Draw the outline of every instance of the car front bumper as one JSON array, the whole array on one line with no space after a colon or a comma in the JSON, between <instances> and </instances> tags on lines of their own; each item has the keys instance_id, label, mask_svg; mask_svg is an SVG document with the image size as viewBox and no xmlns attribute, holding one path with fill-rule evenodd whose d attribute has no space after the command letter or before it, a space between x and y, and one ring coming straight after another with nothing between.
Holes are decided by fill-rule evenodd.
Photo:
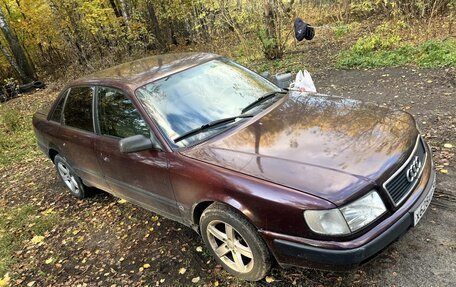
<instances>
[{"instance_id":1,"label":"car front bumper","mask_svg":"<svg viewBox=\"0 0 456 287\"><path fill-rule=\"evenodd\" d=\"M418 208L435 186L435 182L436 174L433 168L432 161L432 157L429 151L428 155L430 164L426 165L422 178L420 182L408 199L395 213L368 232L360 237L349 241L340 242L336 241L321 241L295 237L265 231L261 231L263 237L266 241L278 263L282 266L299 266L333 270L345 270L354 267L370 260L405 233L414 225L414 216L413 212Z\"/></svg>"}]
</instances>

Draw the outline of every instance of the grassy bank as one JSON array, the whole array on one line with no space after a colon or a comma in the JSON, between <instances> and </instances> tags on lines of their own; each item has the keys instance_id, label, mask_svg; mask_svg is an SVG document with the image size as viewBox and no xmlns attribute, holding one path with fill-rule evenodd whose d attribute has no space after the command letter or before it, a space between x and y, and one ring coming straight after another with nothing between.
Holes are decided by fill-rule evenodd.
<instances>
[{"instance_id":1,"label":"grassy bank","mask_svg":"<svg viewBox=\"0 0 456 287\"><path fill-rule=\"evenodd\" d=\"M0 104L0 171L7 169L11 164L20 162L29 159L34 159L41 154L37 147L32 125L32 117L35 112L42 107L50 104L57 94L44 90L29 95L25 94L18 98L11 100L6 103Z\"/></svg>"},{"instance_id":2,"label":"grassy bank","mask_svg":"<svg viewBox=\"0 0 456 287\"><path fill-rule=\"evenodd\" d=\"M388 38L383 38L377 35L360 38L352 48L339 54L336 64L337 68L351 68L355 67L362 68L394 67L408 65L414 65L423 68L456 67L456 39L438 40L430 40L420 44L416 45L408 43L400 43L402 39L398 36L392 36Z\"/></svg>"}]
</instances>

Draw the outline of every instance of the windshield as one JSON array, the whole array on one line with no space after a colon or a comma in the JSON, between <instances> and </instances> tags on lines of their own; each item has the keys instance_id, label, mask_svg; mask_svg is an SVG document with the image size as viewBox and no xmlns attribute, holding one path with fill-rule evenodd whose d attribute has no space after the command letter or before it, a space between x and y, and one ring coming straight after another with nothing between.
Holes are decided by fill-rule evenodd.
<instances>
[{"instance_id":1,"label":"windshield","mask_svg":"<svg viewBox=\"0 0 456 287\"><path fill-rule=\"evenodd\" d=\"M136 95L148 113L156 122L173 147L182 147L194 144L227 128L227 125L214 129L210 129L174 144L176 138L207 123L224 118L240 115L244 107L257 100L262 95L276 91L281 91L278 87L257 74L227 59L216 59L145 85L136 91Z\"/></svg>"}]
</instances>

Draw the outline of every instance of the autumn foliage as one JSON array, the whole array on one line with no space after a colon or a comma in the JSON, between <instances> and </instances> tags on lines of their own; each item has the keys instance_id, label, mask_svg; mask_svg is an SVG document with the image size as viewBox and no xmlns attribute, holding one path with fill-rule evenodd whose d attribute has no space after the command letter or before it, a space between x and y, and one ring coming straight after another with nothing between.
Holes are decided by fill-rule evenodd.
<instances>
[{"instance_id":1,"label":"autumn foliage","mask_svg":"<svg viewBox=\"0 0 456 287\"><path fill-rule=\"evenodd\" d=\"M26 82L46 76L58 76L85 73L107 66L113 65L130 57L139 57L146 54L167 52L177 47L184 47L198 43L210 43L229 36L235 42L229 45L232 49L246 43L252 43L267 59L276 59L281 57L292 39L291 25L295 17L306 15L317 24L348 22L377 15L386 19L394 17L407 20L412 18L430 22L433 17L442 15L448 18L450 32L454 16L455 2L450 0L408 0L404 1L392 0L379 1L369 0L300 1L290 0L257 0L253 1L241 0L199 0L193 1L161 0L5 0L0 2L0 27L2 32L0 36L0 76L4 79L14 78Z\"/></svg>"}]
</instances>

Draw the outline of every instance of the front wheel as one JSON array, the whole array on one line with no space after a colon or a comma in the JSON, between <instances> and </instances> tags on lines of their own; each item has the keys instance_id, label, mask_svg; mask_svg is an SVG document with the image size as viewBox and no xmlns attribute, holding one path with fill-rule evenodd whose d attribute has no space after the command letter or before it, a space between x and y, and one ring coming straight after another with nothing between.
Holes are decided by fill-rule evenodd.
<instances>
[{"instance_id":1,"label":"front wheel","mask_svg":"<svg viewBox=\"0 0 456 287\"><path fill-rule=\"evenodd\" d=\"M219 203L214 203L205 210L200 219L200 226L203 239L212 254L221 265L229 272L241 279L252 281L257 281L262 279L270 269L271 265L271 258L267 246L258 234L254 226L249 222L240 214L230 207Z\"/></svg>"},{"instance_id":2,"label":"front wheel","mask_svg":"<svg viewBox=\"0 0 456 287\"><path fill-rule=\"evenodd\" d=\"M84 198L86 195L85 187L81 180L75 173L73 169L67 162L64 158L57 154L54 159L54 163L56 167L58 175L61 178L65 185L74 196L80 199Z\"/></svg>"}]
</instances>

